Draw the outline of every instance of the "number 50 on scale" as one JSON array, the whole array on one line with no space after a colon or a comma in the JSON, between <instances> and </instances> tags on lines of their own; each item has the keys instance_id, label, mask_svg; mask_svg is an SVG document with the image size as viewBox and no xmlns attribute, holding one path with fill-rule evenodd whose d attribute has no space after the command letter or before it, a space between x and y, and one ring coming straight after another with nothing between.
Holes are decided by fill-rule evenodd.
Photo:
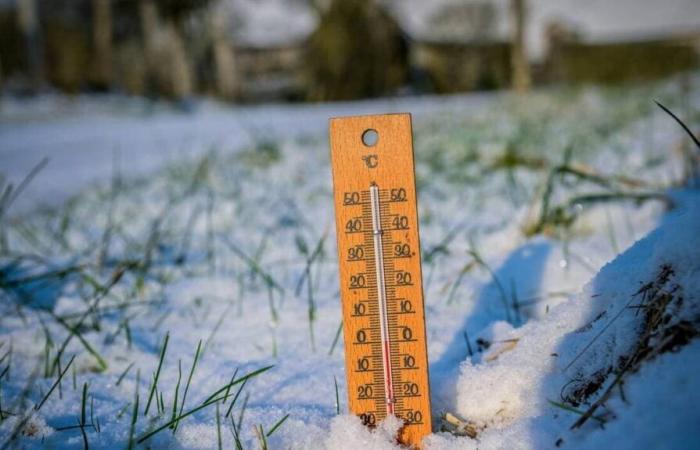
<instances>
[{"instance_id":1,"label":"number 50 on scale","mask_svg":"<svg viewBox=\"0 0 700 450\"><path fill-rule=\"evenodd\" d=\"M401 443L419 445L422 437L431 432L430 400L420 253L411 123L409 113L330 119L330 136L341 297L343 314L347 385L350 411L361 418L366 425L373 426L392 413L404 421L399 437Z\"/></svg>"}]
</instances>

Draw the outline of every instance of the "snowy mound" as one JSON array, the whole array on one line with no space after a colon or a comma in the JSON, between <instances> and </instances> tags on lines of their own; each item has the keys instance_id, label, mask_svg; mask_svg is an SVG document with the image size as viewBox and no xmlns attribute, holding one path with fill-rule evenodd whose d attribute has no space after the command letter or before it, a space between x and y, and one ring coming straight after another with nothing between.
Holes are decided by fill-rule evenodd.
<instances>
[{"instance_id":1,"label":"snowy mound","mask_svg":"<svg viewBox=\"0 0 700 450\"><path fill-rule=\"evenodd\" d=\"M696 199L681 199L679 209L668 216L658 228L603 268L577 297L552 309L547 317L516 329L502 323L493 324L494 340L482 363L464 362L458 384L458 412L478 433L476 440L460 439L454 442L455 448L550 448L555 446L597 448L598 444L618 448L687 448L690 442L700 443L700 414L694 406L700 401L699 383L695 375L700 367L700 344L690 340L697 335L700 321L700 213ZM430 448L445 448L447 438L429 438Z\"/></svg>"}]
</instances>

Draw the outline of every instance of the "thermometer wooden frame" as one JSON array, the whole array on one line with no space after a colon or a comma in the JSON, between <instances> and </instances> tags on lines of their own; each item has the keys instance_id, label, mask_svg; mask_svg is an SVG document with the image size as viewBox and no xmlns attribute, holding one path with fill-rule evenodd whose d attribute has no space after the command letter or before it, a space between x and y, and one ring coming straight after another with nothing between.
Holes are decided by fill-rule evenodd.
<instances>
[{"instance_id":1,"label":"thermometer wooden frame","mask_svg":"<svg viewBox=\"0 0 700 450\"><path fill-rule=\"evenodd\" d=\"M409 114L384 115L335 118L330 121L331 160L333 173L341 299L342 299L348 397L351 412L360 416L366 425L373 426L389 414L394 414L405 422L399 436L399 442L418 446L423 437L431 432L430 398L416 194L411 119ZM365 133L373 133L376 139L370 143Z\"/></svg>"}]
</instances>

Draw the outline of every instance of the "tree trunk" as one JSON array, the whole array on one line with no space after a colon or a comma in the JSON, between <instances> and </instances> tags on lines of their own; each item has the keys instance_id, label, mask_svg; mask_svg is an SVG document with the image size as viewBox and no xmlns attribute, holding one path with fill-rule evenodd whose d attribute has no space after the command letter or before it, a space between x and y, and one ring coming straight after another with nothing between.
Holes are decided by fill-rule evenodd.
<instances>
[{"instance_id":1,"label":"tree trunk","mask_svg":"<svg viewBox=\"0 0 700 450\"><path fill-rule=\"evenodd\" d=\"M93 26L93 54L95 65L94 81L99 88L108 89L112 83L112 21L111 0L92 0Z\"/></svg>"},{"instance_id":2,"label":"tree trunk","mask_svg":"<svg viewBox=\"0 0 700 450\"><path fill-rule=\"evenodd\" d=\"M170 44L167 53L171 62L171 83L174 96L179 99L183 99L192 95L193 87L192 73L189 62L186 48L181 29L177 25L173 19L169 19L166 26L167 32L170 37L169 42Z\"/></svg>"},{"instance_id":3,"label":"tree trunk","mask_svg":"<svg viewBox=\"0 0 700 450\"><path fill-rule=\"evenodd\" d=\"M531 79L530 68L526 52L525 37L526 13L526 0L511 0L512 32L511 54L512 86L515 91L520 92L526 92L531 87Z\"/></svg>"},{"instance_id":4,"label":"tree trunk","mask_svg":"<svg viewBox=\"0 0 700 450\"><path fill-rule=\"evenodd\" d=\"M144 59L143 63L145 70L145 79L146 93L152 95L156 89L158 76L157 51L157 35L159 27L158 15L156 6L153 0L141 0L139 4L139 12L142 38L143 40L143 55Z\"/></svg>"},{"instance_id":5,"label":"tree trunk","mask_svg":"<svg viewBox=\"0 0 700 450\"><path fill-rule=\"evenodd\" d=\"M38 16L35 0L18 0L17 5L17 16L18 26L22 34L25 41L25 49L27 57L27 65L30 82L32 89L37 90L43 84L44 78L43 50L40 38Z\"/></svg>"},{"instance_id":6,"label":"tree trunk","mask_svg":"<svg viewBox=\"0 0 700 450\"><path fill-rule=\"evenodd\" d=\"M154 0L141 0L140 7L141 26L144 42L144 50L148 90L161 95L167 95L181 99L188 97L192 94L193 86L192 74L184 41L181 28L173 17L161 22Z\"/></svg>"},{"instance_id":7,"label":"tree trunk","mask_svg":"<svg viewBox=\"0 0 700 450\"><path fill-rule=\"evenodd\" d=\"M228 39L226 31L226 16L215 9L217 8L212 8L211 17L212 40L216 79L216 86L217 94L222 97L230 100L235 98L239 92L238 80L234 49Z\"/></svg>"}]
</instances>

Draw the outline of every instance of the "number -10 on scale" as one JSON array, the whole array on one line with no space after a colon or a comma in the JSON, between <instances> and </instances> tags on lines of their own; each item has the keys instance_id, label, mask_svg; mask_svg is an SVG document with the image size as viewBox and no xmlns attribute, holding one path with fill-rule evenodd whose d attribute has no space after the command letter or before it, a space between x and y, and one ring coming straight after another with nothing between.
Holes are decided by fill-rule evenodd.
<instances>
[{"instance_id":1,"label":"number -10 on scale","mask_svg":"<svg viewBox=\"0 0 700 450\"><path fill-rule=\"evenodd\" d=\"M398 439L405 444L419 445L422 437L431 432L430 402L415 181L410 114L391 114L330 119L330 134L340 278L349 405L351 412L358 415L366 425L373 426L392 413L405 422Z\"/></svg>"}]
</instances>

